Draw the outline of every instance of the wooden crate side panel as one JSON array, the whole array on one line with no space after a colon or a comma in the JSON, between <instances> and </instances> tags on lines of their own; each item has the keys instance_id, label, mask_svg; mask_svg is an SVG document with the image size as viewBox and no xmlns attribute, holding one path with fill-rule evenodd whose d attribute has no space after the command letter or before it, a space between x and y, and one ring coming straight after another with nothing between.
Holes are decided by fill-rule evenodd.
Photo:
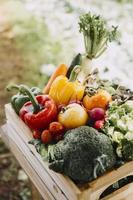
<instances>
[{"instance_id":1,"label":"wooden crate side panel","mask_svg":"<svg viewBox=\"0 0 133 200\"><path fill-rule=\"evenodd\" d=\"M131 162L128 162L119 168L117 169L111 170L113 171L108 172L104 175L100 177L96 180L90 183L89 182L89 187L93 188L92 189L92 191L101 189L101 188L106 186L108 187L119 180L127 176L132 175L133 175L133 161L129 161Z\"/></svg>"},{"instance_id":2,"label":"wooden crate side panel","mask_svg":"<svg viewBox=\"0 0 133 200\"><path fill-rule=\"evenodd\" d=\"M133 183L131 183L129 184L124 186L111 194L106 197L101 199L102 200L130 200L129 197L132 197L133 200Z\"/></svg>"},{"instance_id":3,"label":"wooden crate side panel","mask_svg":"<svg viewBox=\"0 0 133 200\"><path fill-rule=\"evenodd\" d=\"M131 162L128 162L119 168L117 169L111 170L113 171L108 172L97 179L89 183L88 184L88 189L87 190L87 185L86 186L85 190L84 187L80 189L83 191L82 195L84 195L84 192L86 197L87 195L86 189L87 191L88 190L88 199L89 197L90 199L91 200L99 199L97 198L110 186L114 183L121 179L130 175L133 175L133 161L129 161Z\"/></svg>"},{"instance_id":4,"label":"wooden crate side panel","mask_svg":"<svg viewBox=\"0 0 133 200\"><path fill-rule=\"evenodd\" d=\"M130 162L129 162L119 168L115 170L113 170L100 177L96 180L92 182L88 183L88 190L87 188L87 184L85 189L83 188L80 189L83 191L81 197L85 196L84 198L91 200L95 200L99 199L100 195L111 185L121 179L130 175L133 175L133 161L132 161Z\"/></svg>"},{"instance_id":5,"label":"wooden crate side panel","mask_svg":"<svg viewBox=\"0 0 133 200\"><path fill-rule=\"evenodd\" d=\"M23 141L30 149L34 154L43 167L56 183L60 188L68 197L68 199L77 200L78 196L81 192L80 191L77 187L69 178L57 173L56 173L48 168L48 163L43 161L41 157L36 151L34 147L34 146L28 144L28 141L32 139L32 134L30 130L19 117L18 117L9 104L5 106L7 120L8 120L7 122L13 126L13 127L19 135Z\"/></svg>"},{"instance_id":6,"label":"wooden crate side panel","mask_svg":"<svg viewBox=\"0 0 133 200\"><path fill-rule=\"evenodd\" d=\"M133 200L133 193L130 194L124 199L121 200Z\"/></svg>"},{"instance_id":7,"label":"wooden crate side panel","mask_svg":"<svg viewBox=\"0 0 133 200\"><path fill-rule=\"evenodd\" d=\"M13 140L12 139L11 137L10 140L9 144L8 144L10 149L15 156L18 161L21 165L22 167L25 171L27 175L28 175L32 182L34 182L35 185L42 196L47 200L55 200L55 199L51 194L47 188L48 187L45 187L43 182L42 181L39 177L38 175L33 168L29 163L24 155ZM7 126L4 126L2 127L3 135L8 133Z\"/></svg>"},{"instance_id":8,"label":"wooden crate side panel","mask_svg":"<svg viewBox=\"0 0 133 200\"><path fill-rule=\"evenodd\" d=\"M32 167L32 171L36 172L36 173L38 177L43 183L44 186L47 187L47 188L53 197L53 199L62 200L68 200L57 185L56 184L46 172L44 169L37 160L35 156L30 150L23 142L19 137L15 131L11 127L8 127L8 130L10 134L10 137L9 135L7 136L11 139L9 140L14 142L14 146L16 145L18 149L19 149L21 153L20 157L24 157L31 166ZM11 143L10 146L13 151ZM13 153L16 154L16 152ZM24 166L23 166L24 168L26 167ZM38 186L39 188L39 185Z\"/></svg>"},{"instance_id":9,"label":"wooden crate side panel","mask_svg":"<svg viewBox=\"0 0 133 200\"><path fill-rule=\"evenodd\" d=\"M108 180L108 183L104 184L106 185L101 185L101 187L97 188L93 187L95 188L91 187L92 188L92 192L90 196L90 200L97 199L98 199L103 192L110 186L117 181L123 178L128 176L133 175L133 167L132 169L133 163L129 162L130 163L126 163L124 167L123 165L122 167L118 169L118 171L117 175L114 173L113 172L114 170L111 172L106 175L105 175L104 179ZM112 177L110 178L110 173L111 173L114 178L115 179L111 179ZM103 180L102 178L101 182Z\"/></svg>"}]
</instances>

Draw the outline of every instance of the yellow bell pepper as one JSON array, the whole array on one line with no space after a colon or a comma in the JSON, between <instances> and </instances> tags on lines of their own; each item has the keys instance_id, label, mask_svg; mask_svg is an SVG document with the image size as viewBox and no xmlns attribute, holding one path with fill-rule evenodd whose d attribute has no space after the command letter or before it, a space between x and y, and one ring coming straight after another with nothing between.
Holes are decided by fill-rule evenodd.
<instances>
[{"instance_id":1,"label":"yellow bell pepper","mask_svg":"<svg viewBox=\"0 0 133 200\"><path fill-rule=\"evenodd\" d=\"M66 105L72 100L81 100L83 97L85 88L81 83L76 80L77 76L80 71L80 70L79 66L76 66L73 70L71 74L70 79L63 75L58 76L54 81L51 86L49 94L58 105L60 104L64 104Z\"/></svg>"}]
</instances>

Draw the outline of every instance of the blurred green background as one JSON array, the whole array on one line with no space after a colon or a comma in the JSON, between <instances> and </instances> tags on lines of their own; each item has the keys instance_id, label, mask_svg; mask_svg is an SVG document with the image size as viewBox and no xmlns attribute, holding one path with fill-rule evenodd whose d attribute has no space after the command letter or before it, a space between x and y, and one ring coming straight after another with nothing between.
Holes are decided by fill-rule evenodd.
<instances>
[{"instance_id":1,"label":"blurred green background","mask_svg":"<svg viewBox=\"0 0 133 200\"><path fill-rule=\"evenodd\" d=\"M75 1L65 0L4 0L0 0L0 124L3 124L5 120L4 113L4 104L9 102L11 94L8 94L5 89L8 84L13 83L22 83L43 88L54 68L61 63L70 63L72 58L75 54L84 50L82 38L78 31L78 16L82 13L90 11L102 15L106 20L107 18L109 24L119 25L119 29L121 37L119 44L112 44L108 50L98 61L98 65L102 76L105 68L108 67L109 71L104 75L108 78L115 78L114 76L118 77L123 83L128 85L133 88L132 84L133 64L133 56L132 52L133 42L133 27L132 23L133 15L133 0L79 0ZM30 190L29 181L23 171L4 145L0 138L0 200L28 200L32 199Z\"/></svg>"}]
</instances>

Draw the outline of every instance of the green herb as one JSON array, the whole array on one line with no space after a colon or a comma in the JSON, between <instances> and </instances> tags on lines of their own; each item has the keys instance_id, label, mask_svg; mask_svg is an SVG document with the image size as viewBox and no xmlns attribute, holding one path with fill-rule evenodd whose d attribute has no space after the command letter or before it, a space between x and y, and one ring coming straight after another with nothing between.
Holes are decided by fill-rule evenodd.
<instances>
[{"instance_id":1,"label":"green herb","mask_svg":"<svg viewBox=\"0 0 133 200\"><path fill-rule=\"evenodd\" d=\"M85 48L87 57L90 59L99 57L107 48L108 42L110 42L116 39L117 33L117 27L112 26L112 27L111 31L107 26L106 22L104 21L100 15L91 15L91 13L87 13L80 16L79 26L80 28L79 32L83 33L84 39Z\"/></svg>"}]
</instances>

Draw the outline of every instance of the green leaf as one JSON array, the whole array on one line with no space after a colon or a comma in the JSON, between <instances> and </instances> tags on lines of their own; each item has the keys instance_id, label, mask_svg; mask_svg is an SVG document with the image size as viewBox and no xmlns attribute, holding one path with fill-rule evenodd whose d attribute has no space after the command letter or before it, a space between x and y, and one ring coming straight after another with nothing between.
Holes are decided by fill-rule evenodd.
<instances>
[{"instance_id":1,"label":"green leaf","mask_svg":"<svg viewBox=\"0 0 133 200\"><path fill-rule=\"evenodd\" d=\"M117 32L118 27L112 26L112 28L111 30L108 28L106 23L104 19L99 15L93 15L89 12L80 16L79 23L79 30L82 34L83 32L85 48L87 57L90 59L99 57L107 48L108 42L112 42L112 41L117 39L118 37L118 30Z\"/></svg>"}]
</instances>

